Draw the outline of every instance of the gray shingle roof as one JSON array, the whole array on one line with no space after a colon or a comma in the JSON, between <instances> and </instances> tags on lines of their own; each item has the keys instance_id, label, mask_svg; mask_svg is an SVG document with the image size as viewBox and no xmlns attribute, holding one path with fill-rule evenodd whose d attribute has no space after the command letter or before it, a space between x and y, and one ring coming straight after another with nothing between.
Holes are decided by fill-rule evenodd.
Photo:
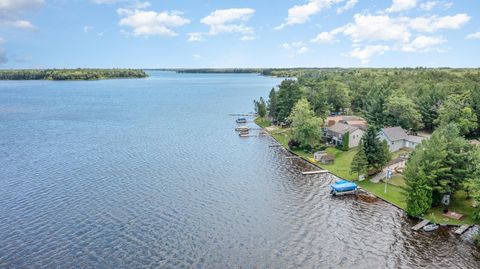
<instances>
[{"instance_id":1,"label":"gray shingle roof","mask_svg":"<svg viewBox=\"0 0 480 269\"><path fill-rule=\"evenodd\" d=\"M358 129L359 129L358 127L345 124L337 122L333 125L327 128L327 130L333 132L338 133L343 135L344 134L347 132L353 132Z\"/></svg>"},{"instance_id":2,"label":"gray shingle roof","mask_svg":"<svg viewBox=\"0 0 480 269\"><path fill-rule=\"evenodd\" d=\"M382 131L385 135L390 141L395 141L407 139L408 135L406 131L402 128L398 126L397 127L393 127L383 128Z\"/></svg>"}]
</instances>

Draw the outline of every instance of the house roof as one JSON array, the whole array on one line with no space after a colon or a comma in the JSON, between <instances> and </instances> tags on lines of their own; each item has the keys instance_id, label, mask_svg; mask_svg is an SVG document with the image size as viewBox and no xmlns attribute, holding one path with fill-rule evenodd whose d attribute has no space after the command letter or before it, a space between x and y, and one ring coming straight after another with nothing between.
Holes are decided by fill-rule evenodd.
<instances>
[{"instance_id":1,"label":"house roof","mask_svg":"<svg viewBox=\"0 0 480 269\"><path fill-rule=\"evenodd\" d=\"M357 116L348 116L339 115L335 116L328 116L325 122L327 126L331 126L338 122L342 122L351 125L367 125L367 124L366 120L361 117Z\"/></svg>"},{"instance_id":2,"label":"house roof","mask_svg":"<svg viewBox=\"0 0 480 269\"><path fill-rule=\"evenodd\" d=\"M398 126L397 127L393 127L383 128L381 130L390 141L394 141L403 140L407 138L408 136L407 132L402 128Z\"/></svg>"},{"instance_id":3,"label":"house roof","mask_svg":"<svg viewBox=\"0 0 480 269\"><path fill-rule=\"evenodd\" d=\"M347 132L353 132L360 128L359 127L337 122L333 125L327 128L327 130L333 132L338 133L343 135L344 134Z\"/></svg>"},{"instance_id":4,"label":"house roof","mask_svg":"<svg viewBox=\"0 0 480 269\"><path fill-rule=\"evenodd\" d=\"M408 141L416 143L420 143L426 138L418 136L408 135L406 139Z\"/></svg>"}]
</instances>

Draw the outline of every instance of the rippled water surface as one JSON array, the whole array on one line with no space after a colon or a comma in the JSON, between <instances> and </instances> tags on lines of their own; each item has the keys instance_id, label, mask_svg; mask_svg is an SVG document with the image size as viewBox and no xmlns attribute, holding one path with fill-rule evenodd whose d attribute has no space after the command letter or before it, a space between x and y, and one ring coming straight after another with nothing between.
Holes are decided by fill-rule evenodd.
<instances>
[{"instance_id":1,"label":"rippled water surface","mask_svg":"<svg viewBox=\"0 0 480 269\"><path fill-rule=\"evenodd\" d=\"M136 80L113 80L86 82L0 81L0 268L290 268L480 268L480 254L469 244L469 234L457 239L447 227L434 234L410 231L411 223L400 210L383 202L368 203L353 197L331 198L327 186L335 179L332 175L301 176L300 172L310 168L298 160L285 159L286 153L280 148L268 147L274 142L268 137L239 138L234 131L234 119L226 114L251 111L253 98L268 95L269 89L279 83L279 79L250 75L177 74L151 71L151 78Z\"/></svg>"}]
</instances>

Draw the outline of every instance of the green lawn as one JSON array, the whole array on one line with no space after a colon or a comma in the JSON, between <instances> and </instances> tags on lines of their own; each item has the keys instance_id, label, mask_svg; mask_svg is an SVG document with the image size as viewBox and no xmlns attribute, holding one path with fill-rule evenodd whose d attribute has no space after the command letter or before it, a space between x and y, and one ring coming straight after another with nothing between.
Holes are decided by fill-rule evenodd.
<instances>
[{"instance_id":1,"label":"green lawn","mask_svg":"<svg viewBox=\"0 0 480 269\"><path fill-rule=\"evenodd\" d=\"M451 203L448 210L463 214L463 219L459 220L448 218L442 215L443 212L441 207L432 208L426 215L427 218L436 222L441 223L453 224L460 225L465 223L469 224L473 224L472 216L473 210L472 203L472 199L466 199L466 193L462 191L456 192L451 200Z\"/></svg>"},{"instance_id":2,"label":"green lawn","mask_svg":"<svg viewBox=\"0 0 480 269\"><path fill-rule=\"evenodd\" d=\"M387 184L387 193L385 193L385 183L374 183L368 180L364 180L366 181L357 182L362 188L394 204L403 209L407 208L406 207L406 202L405 198L404 189L400 187L389 184Z\"/></svg>"},{"instance_id":3,"label":"green lawn","mask_svg":"<svg viewBox=\"0 0 480 269\"><path fill-rule=\"evenodd\" d=\"M265 118L262 118L259 117L255 118L254 122L258 125L263 128L267 127L271 125L271 121Z\"/></svg>"},{"instance_id":4,"label":"green lawn","mask_svg":"<svg viewBox=\"0 0 480 269\"><path fill-rule=\"evenodd\" d=\"M405 188L406 186L406 184L403 175L397 174L396 173L389 181L388 179L388 183L396 186Z\"/></svg>"},{"instance_id":5,"label":"green lawn","mask_svg":"<svg viewBox=\"0 0 480 269\"><path fill-rule=\"evenodd\" d=\"M327 152L332 155L335 156L335 160L333 164L326 165L322 164L319 165L328 170L334 174L342 178L350 180L355 180L359 177L355 174L350 173L350 169L351 163L354 157L357 152L357 148L352 149L346 152L339 150L335 148L327 148Z\"/></svg>"}]
</instances>

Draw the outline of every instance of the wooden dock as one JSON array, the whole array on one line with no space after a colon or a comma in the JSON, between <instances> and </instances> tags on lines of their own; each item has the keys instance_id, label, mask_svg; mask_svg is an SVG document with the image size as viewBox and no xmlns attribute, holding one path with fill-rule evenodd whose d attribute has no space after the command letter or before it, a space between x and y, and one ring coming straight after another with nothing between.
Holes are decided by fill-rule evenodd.
<instances>
[{"instance_id":1,"label":"wooden dock","mask_svg":"<svg viewBox=\"0 0 480 269\"><path fill-rule=\"evenodd\" d=\"M421 221L421 222L411 228L415 231L417 231L425 226L430 223L430 221L425 219Z\"/></svg>"},{"instance_id":2,"label":"wooden dock","mask_svg":"<svg viewBox=\"0 0 480 269\"><path fill-rule=\"evenodd\" d=\"M258 115L254 114L248 114L250 113L242 114L236 114L232 113L234 114L227 114L230 116L235 116L240 117L238 116L251 117L255 117Z\"/></svg>"},{"instance_id":3,"label":"wooden dock","mask_svg":"<svg viewBox=\"0 0 480 269\"><path fill-rule=\"evenodd\" d=\"M330 172L327 170L318 170L316 171L308 171L302 172L302 175L307 175L322 174Z\"/></svg>"},{"instance_id":4,"label":"wooden dock","mask_svg":"<svg viewBox=\"0 0 480 269\"><path fill-rule=\"evenodd\" d=\"M302 157L296 156L288 156L284 158L288 159L299 159Z\"/></svg>"},{"instance_id":5,"label":"wooden dock","mask_svg":"<svg viewBox=\"0 0 480 269\"><path fill-rule=\"evenodd\" d=\"M456 230L455 231L454 233L458 235L461 235L462 234L471 227L471 226L467 224L464 224Z\"/></svg>"}]
</instances>

